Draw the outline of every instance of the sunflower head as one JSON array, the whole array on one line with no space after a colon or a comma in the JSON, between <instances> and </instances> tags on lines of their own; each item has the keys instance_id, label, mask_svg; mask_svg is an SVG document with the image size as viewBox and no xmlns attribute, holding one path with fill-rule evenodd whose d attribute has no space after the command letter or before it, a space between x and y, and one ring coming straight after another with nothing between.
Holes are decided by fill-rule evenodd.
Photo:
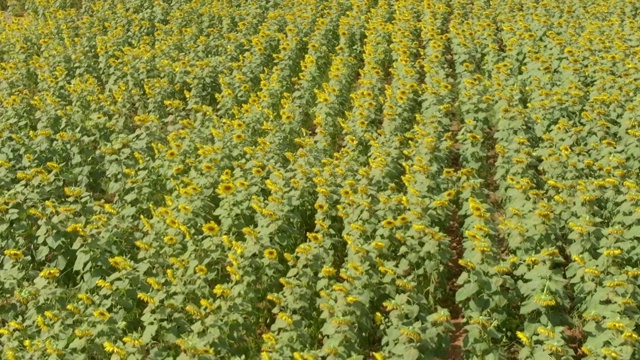
<instances>
[{"instance_id":1,"label":"sunflower head","mask_svg":"<svg viewBox=\"0 0 640 360\"><path fill-rule=\"evenodd\" d=\"M276 250L272 248L269 248L265 250L264 253L265 258L270 259L268 260L273 260L277 259L277 252Z\"/></svg>"},{"instance_id":2,"label":"sunflower head","mask_svg":"<svg viewBox=\"0 0 640 360\"><path fill-rule=\"evenodd\" d=\"M219 231L220 230L219 225L212 221L203 225L202 229L205 234L212 235L212 236L216 235Z\"/></svg>"}]
</instances>

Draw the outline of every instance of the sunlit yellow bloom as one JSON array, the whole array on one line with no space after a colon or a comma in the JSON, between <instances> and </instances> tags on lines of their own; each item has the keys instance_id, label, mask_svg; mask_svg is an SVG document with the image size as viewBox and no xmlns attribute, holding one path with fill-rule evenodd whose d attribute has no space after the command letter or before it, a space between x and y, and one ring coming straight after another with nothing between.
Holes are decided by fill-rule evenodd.
<instances>
[{"instance_id":1,"label":"sunlit yellow bloom","mask_svg":"<svg viewBox=\"0 0 640 360\"><path fill-rule=\"evenodd\" d=\"M49 328L49 327L42 316L37 316L36 319L36 323L41 330L43 331L47 331Z\"/></svg>"},{"instance_id":2,"label":"sunlit yellow bloom","mask_svg":"<svg viewBox=\"0 0 640 360\"><path fill-rule=\"evenodd\" d=\"M19 330L24 330L24 325L16 321L10 321L7 325L11 328L15 330L21 331Z\"/></svg>"},{"instance_id":3,"label":"sunlit yellow bloom","mask_svg":"<svg viewBox=\"0 0 640 360\"><path fill-rule=\"evenodd\" d=\"M276 250L272 248L267 248L269 249L264 250L264 257L270 260L274 260L277 259L277 252Z\"/></svg>"},{"instance_id":4,"label":"sunlit yellow bloom","mask_svg":"<svg viewBox=\"0 0 640 360\"><path fill-rule=\"evenodd\" d=\"M128 260L125 258L120 256L116 256L116 257L109 258L109 263L117 269L120 270L130 270L132 267Z\"/></svg>"},{"instance_id":5,"label":"sunlit yellow bloom","mask_svg":"<svg viewBox=\"0 0 640 360\"><path fill-rule=\"evenodd\" d=\"M140 250L144 251L148 251L152 249L152 247L151 245L139 240L137 241L134 242L134 243Z\"/></svg>"},{"instance_id":6,"label":"sunlit yellow bloom","mask_svg":"<svg viewBox=\"0 0 640 360\"><path fill-rule=\"evenodd\" d=\"M143 341L141 339L132 337L133 336L126 336L123 338L123 342L130 345L134 347L139 347L143 345Z\"/></svg>"},{"instance_id":7,"label":"sunlit yellow bloom","mask_svg":"<svg viewBox=\"0 0 640 360\"><path fill-rule=\"evenodd\" d=\"M216 222L212 221L207 223L202 226L202 229L204 233L209 235L214 236L218 233L220 229L219 225Z\"/></svg>"},{"instance_id":8,"label":"sunlit yellow bloom","mask_svg":"<svg viewBox=\"0 0 640 360\"><path fill-rule=\"evenodd\" d=\"M593 276L600 276L601 274L602 273L598 270L594 268L587 268L583 271L585 271L585 273Z\"/></svg>"},{"instance_id":9,"label":"sunlit yellow bloom","mask_svg":"<svg viewBox=\"0 0 640 360\"><path fill-rule=\"evenodd\" d=\"M220 183L216 191L219 195L224 196L231 194L235 190L235 186L234 184L229 182L230 183Z\"/></svg>"},{"instance_id":10,"label":"sunlit yellow bloom","mask_svg":"<svg viewBox=\"0 0 640 360\"><path fill-rule=\"evenodd\" d=\"M632 331L626 331L620 336L624 339L628 341L635 342L637 342L640 338L636 332Z\"/></svg>"},{"instance_id":11,"label":"sunlit yellow bloom","mask_svg":"<svg viewBox=\"0 0 640 360\"><path fill-rule=\"evenodd\" d=\"M96 281L96 285L101 288L104 288L109 290L113 290L113 287L111 283L107 281L100 279Z\"/></svg>"},{"instance_id":12,"label":"sunlit yellow bloom","mask_svg":"<svg viewBox=\"0 0 640 360\"><path fill-rule=\"evenodd\" d=\"M148 304L152 305L156 304L156 300L153 297L146 293L140 292L137 293L137 298Z\"/></svg>"},{"instance_id":13,"label":"sunlit yellow bloom","mask_svg":"<svg viewBox=\"0 0 640 360\"><path fill-rule=\"evenodd\" d=\"M15 261L18 261L25 257L22 251L13 249L7 249L9 250L4 250L4 255Z\"/></svg>"},{"instance_id":14,"label":"sunlit yellow bloom","mask_svg":"<svg viewBox=\"0 0 640 360\"><path fill-rule=\"evenodd\" d=\"M263 340L267 343L272 344L276 344L277 342L277 340L275 336L271 333L266 333L262 335Z\"/></svg>"},{"instance_id":15,"label":"sunlit yellow bloom","mask_svg":"<svg viewBox=\"0 0 640 360\"><path fill-rule=\"evenodd\" d=\"M174 149L171 149L167 151L165 155L166 158L171 160L176 158L178 156L178 152Z\"/></svg>"},{"instance_id":16,"label":"sunlit yellow bloom","mask_svg":"<svg viewBox=\"0 0 640 360\"><path fill-rule=\"evenodd\" d=\"M202 318L204 315L204 313L195 307L191 305L187 305L184 309L185 311L194 317L198 318Z\"/></svg>"},{"instance_id":17,"label":"sunlit yellow bloom","mask_svg":"<svg viewBox=\"0 0 640 360\"><path fill-rule=\"evenodd\" d=\"M194 268L195 273L201 276L203 276L207 274L208 272L207 268L203 265L199 265Z\"/></svg>"},{"instance_id":18,"label":"sunlit yellow bloom","mask_svg":"<svg viewBox=\"0 0 640 360\"><path fill-rule=\"evenodd\" d=\"M93 335L93 331L92 331L88 329L75 329L74 332L75 335L80 338L89 337Z\"/></svg>"},{"instance_id":19,"label":"sunlit yellow bloom","mask_svg":"<svg viewBox=\"0 0 640 360\"><path fill-rule=\"evenodd\" d=\"M586 263L586 262L583 257L582 257L578 255L573 255L572 258L574 261L580 265L585 265Z\"/></svg>"},{"instance_id":20,"label":"sunlit yellow bloom","mask_svg":"<svg viewBox=\"0 0 640 360\"><path fill-rule=\"evenodd\" d=\"M231 295L231 290L229 289L225 286L219 284L217 285L216 285L212 291L217 295L220 296L227 297Z\"/></svg>"},{"instance_id":21,"label":"sunlit yellow bloom","mask_svg":"<svg viewBox=\"0 0 640 360\"><path fill-rule=\"evenodd\" d=\"M290 325L293 324L293 320L290 316L283 312L279 312L277 315L277 317L284 321L288 324Z\"/></svg>"},{"instance_id":22,"label":"sunlit yellow bloom","mask_svg":"<svg viewBox=\"0 0 640 360\"><path fill-rule=\"evenodd\" d=\"M106 352L109 353L114 354L121 357L125 357L126 355L126 351L110 342L107 341L103 343L103 347Z\"/></svg>"},{"instance_id":23,"label":"sunlit yellow bloom","mask_svg":"<svg viewBox=\"0 0 640 360\"><path fill-rule=\"evenodd\" d=\"M606 348L602 348L601 351L601 353L607 356L612 359L621 359L622 357L622 355L614 350L612 349Z\"/></svg>"},{"instance_id":24,"label":"sunlit yellow bloom","mask_svg":"<svg viewBox=\"0 0 640 360\"><path fill-rule=\"evenodd\" d=\"M556 305L556 301L554 297L552 295L548 294L537 294L534 298L534 302L535 302L544 307L550 307Z\"/></svg>"},{"instance_id":25,"label":"sunlit yellow bloom","mask_svg":"<svg viewBox=\"0 0 640 360\"><path fill-rule=\"evenodd\" d=\"M396 222L392 219L386 219L382 221L382 226L386 228L391 228L395 226L396 226Z\"/></svg>"},{"instance_id":26,"label":"sunlit yellow bloom","mask_svg":"<svg viewBox=\"0 0 640 360\"><path fill-rule=\"evenodd\" d=\"M39 276L45 279L52 279L57 278L60 274L60 270L56 268L46 268L39 273Z\"/></svg>"},{"instance_id":27,"label":"sunlit yellow bloom","mask_svg":"<svg viewBox=\"0 0 640 360\"><path fill-rule=\"evenodd\" d=\"M72 224L67 227L67 230L68 232L77 233L80 235L85 236L87 235L87 233L84 229L82 224L76 223L78 224Z\"/></svg>"},{"instance_id":28,"label":"sunlit yellow bloom","mask_svg":"<svg viewBox=\"0 0 640 360\"><path fill-rule=\"evenodd\" d=\"M404 328L400 330L400 333L408 338L409 338L417 342L419 342L420 341L422 336L421 335L420 333L416 331L411 329Z\"/></svg>"},{"instance_id":29,"label":"sunlit yellow bloom","mask_svg":"<svg viewBox=\"0 0 640 360\"><path fill-rule=\"evenodd\" d=\"M103 309L100 309L93 312L93 315L97 318L104 321L104 320L108 320L111 316L107 311Z\"/></svg>"},{"instance_id":30,"label":"sunlit yellow bloom","mask_svg":"<svg viewBox=\"0 0 640 360\"><path fill-rule=\"evenodd\" d=\"M176 237L174 236L165 236L163 239L164 243L171 246L177 244L178 241Z\"/></svg>"},{"instance_id":31,"label":"sunlit yellow bloom","mask_svg":"<svg viewBox=\"0 0 640 360\"><path fill-rule=\"evenodd\" d=\"M447 168L443 170L443 176L448 177L452 177L456 175L455 169L449 168Z\"/></svg>"},{"instance_id":32,"label":"sunlit yellow bloom","mask_svg":"<svg viewBox=\"0 0 640 360\"><path fill-rule=\"evenodd\" d=\"M316 202L316 204L314 206L315 209L321 212L323 212L327 210L328 208L327 204L318 202Z\"/></svg>"},{"instance_id":33,"label":"sunlit yellow bloom","mask_svg":"<svg viewBox=\"0 0 640 360\"><path fill-rule=\"evenodd\" d=\"M461 260L458 260L458 264L469 270L473 270L477 268L476 267L471 261L463 259L459 259Z\"/></svg>"},{"instance_id":34,"label":"sunlit yellow bloom","mask_svg":"<svg viewBox=\"0 0 640 360\"><path fill-rule=\"evenodd\" d=\"M155 279L150 277L146 279L147 284L148 284L153 288L156 290L160 290L162 289L162 285Z\"/></svg>"},{"instance_id":35,"label":"sunlit yellow bloom","mask_svg":"<svg viewBox=\"0 0 640 360\"><path fill-rule=\"evenodd\" d=\"M317 244L318 244L322 243L323 239L323 238L322 234L316 233L307 233L307 238L311 241Z\"/></svg>"},{"instance_id":36,"label":"sunlit yellow bloom","mask_svg":"<svg viewBox=\"0 0 640 360\"><path fill-rule=\"evenodd\" d=\"M608 257L615 257L619 256L624 252L620 249L608 249L604 251L604 255Z\"/></svg>"},{"instance_id":37,"label":"sunlit yellow bloom","mask_svg":"<svg viewBox=\"0 0 640 360\"><path fill-rule=\"evenodd\" d=\"M93 301L90 296L89 296L86 294L78 294L77 297L79 299L84 302L84 303L89 305L93 303Z\"/></svg>"},{"instance_id":38,"label":"sunlit yellow bloom","mask_svg":"<svg viewBox=\"0 0 640 360\"><path fill-rule=\"evenodd\" d=\"M524 332L518 331L516 333L517 336L520 340L525 346L531 346L531 340Z\"/></svg>"}]
</instances>

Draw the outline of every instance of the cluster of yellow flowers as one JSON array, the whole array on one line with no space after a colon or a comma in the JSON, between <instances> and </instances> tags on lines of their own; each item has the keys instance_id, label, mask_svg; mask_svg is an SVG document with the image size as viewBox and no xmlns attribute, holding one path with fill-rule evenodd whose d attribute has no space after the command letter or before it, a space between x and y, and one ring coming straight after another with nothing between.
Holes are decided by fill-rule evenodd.
<instances>
[{"instance_id":1,"label":"cluster of yellow flowers","mask_svg":"<svg viewBox=\"0 0 640 360\"><path fill-rule=\"evenodd\" d=\"M430 0L388 0L241 2L189 0L75 3L53 0L26 3L25 14L0 23L0 234L0 294L12 294L0 300L0 350L6 358L80 355L122 358L172 357L334 359L352 356L417 359L427 355L449 356L456 320L463 321L466 353L482 358L513 352L506 344L519 344L520 356L569 358L579 354L631 359L638 340L639 263L636 244L640 231L638 81L640 23L629 15L638 6L631 1L485 2ZM564 328L583 328L577 343Z\"/></svg>"}]
</instances>

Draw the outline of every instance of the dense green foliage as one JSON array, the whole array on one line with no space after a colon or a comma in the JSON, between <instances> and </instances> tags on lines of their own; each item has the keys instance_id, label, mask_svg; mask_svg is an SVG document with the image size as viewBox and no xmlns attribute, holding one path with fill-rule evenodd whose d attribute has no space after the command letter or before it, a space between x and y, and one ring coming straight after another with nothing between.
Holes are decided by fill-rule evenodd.
<instances>
[{"instance_id":1,"label":"dense green foliage","mask_svg":"<svg viewBox=\"0 0 640 360\"><path fill-rule=\"evenodd\" d=\"M199 358L272 359L573 359L577 357L629 359L638 358L640 250L640 119L640 24L637 20L640 2L634 0L506 1L436 0L363 1L277 0L71 1L33 0L1 3L9 11L0 26L0 351L5 359Z\"/></svg>"}]
</instances>

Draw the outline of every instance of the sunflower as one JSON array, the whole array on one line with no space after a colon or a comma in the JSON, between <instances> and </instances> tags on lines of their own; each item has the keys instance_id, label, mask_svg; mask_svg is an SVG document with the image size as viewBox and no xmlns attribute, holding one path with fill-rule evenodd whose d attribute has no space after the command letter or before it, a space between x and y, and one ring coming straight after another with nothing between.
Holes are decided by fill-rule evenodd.
<instances>
[{"instance_id":1,"label":"sunflower","mask_svg":"<svg viewBox=\"0 0 640 360\"><path fill-rule=\"evenodd\" d=\"M165 236L163 239L163 240L166 244L171 246L176 244L178 240L177 239L175 236Z\"/></svg>"},{"instance_id":2,"label":"sunflower","mask_svg":"<svg viewBox=\"0 0 640 360\"><path fill-rule=\"evenodd\" d=\"M93 335L93 332L91 330L75 329L74 332L75 335L80 338L91 336Z\"/></svg>"},{"instance_id":3,"label":"sunflower","mask_svg":"<svg viewBox=\"0 0 640 360\"><path fill-rule=\"evenodd\" d=\"M263 169L257 167L252 169L252 173L257 176L261 176L265 173Z\"/></svg>"},{"instance_id":4,"label":"sunflower","mask_svg":"<svg viewBox=\"0 0 640 360\"><path fill-rule=\"evenodd\" d=\"M382 226L386 228L391 228L395 226L396 226L396 222L392 219L386 219L382 222Z\"/></svg>"},{"instance_id":5,"label":"sunflower","mask_svg":"<svg viewBox=\"0 0 640 360\"><path fill-rule=\"evenodd\" d=\"M9 249L4 251L4 255L15 261L17 261L21 260L24 256L23 252L19 250L11 249Z\"/></svg>"},{"instance_id":6,"label":"sunflower","mask_svg":"<svg viewBox=\"0 0 640 360\"><path fill-rule=\"evenodd\" d=\"M201 167L203 171L207 172L211 172L215 170L215 166L213 164L209 163L203 163Z\"/></svg>"},{"instance_id":7,"label":"sunflower","mask_svg":"<svg viewBox=\"0 0 640 360\"><path fill-rule=\"evenodd\" d=\"M152 249L152 247L151 245L139 240L137 241L134 242L134 243L140 250L144 251L148 251Z\"/></svg>"},{"instance_id":8,"label":"sunflower","mask_svg":"<svg viewBox=\"0 0 640 360\"><path fill-rule=\"evenodd\" d=\"M82 293L77 295L77 298L83 301L84 303L89 305L93 303L93 301L89 295Z\"/></svg>"},{"instance_id":9,"label":"sunflower","mask_svg":"<svg viewBox=\"0 0 640 360\"><path fill-rule=\"evenodd\" d=\"M66 309L76 314L79 314L81 311L81 309L76 306L72 304L68 304L66 307Z\"/></svg>"},{"instance_id":10,"label":"sunflower","mask_svg":"<svg viewBox=\"0 0 640 360\"><path fill-rule=\"evenodd\" d=\"M518 331L516 333L517 336L520 340L525 346L531 346L531 340L524 332Z\"/></svg>"},{"instance_id":11,"label":"sunflower","mask_svg":"<svg viewBox=\"0 0 640 360\"><path fill-rule=\"evenodd\" d=\"M96 281L96 285L101 288L105 288L109 290L113 290L113 287L111 283L107 281L100 279Z\"/></svg>"},{"instance_id":12,"label":"sunflower","mask_svg":"<svg viewBox=\"0 0 640 360\"><path fill-rule=\"evenodd\" d=\"M143 340L129 336L125 336L122 341L134 347L140 347L142 344L143 346Z\"/></svg>"},{"instance_id":13,"label":"sunflower","mask_svg":"<svg viewBox=\"0 0 640 360\"><path fill-rule=\"evenodd\" d=\"M463 259L459 259L458 262L458 264L465 268L469 270L474 270L476 267L474 263L468 260Z\"/></svg>"},{"instance_id":14,"label":"sunflower","mask_svg":"<svg viewBox=\"0 0 640 360\"><path fill-rule=\"evenodd\" d=\"M640 340L640 338L637 333L636 333L633 331L625 331L622 335L621 337L626 340L634 342L636 342Z\"/></svg>"},{"instance_id":15,"label":"sunflower","mask_svg":"<svg viewBox=\"0 0 640 360\"><path fill-rule=\"evenodd\" d=\"M167 151L165 155L167 159L171 160L176 158L178 156L178 152L176 150L172 149L171 149Z\"/></svg>"},{"instance_id":16,"label":"sunflower","mask_svg":"<svg viewBox=\"0 0 640 360\"><path fill-rule=\"evenodd\" d=\"M544 307L548 307L555 306L557 303L555 299L552 295L543 293L544 294L538 294L534 297L533 301Z\"/></svg>"},{"instance_id":17,"label":"sunflower","mask_svg":"<svg viewBox=\"0 0 640 360\"><path fill-rule=\"evenodd\" d=\"M208 348L202 348L198 350L198 353L202 355L213 355L214 353L213 349L206 347Z\"/></svg>"},{"instance_id":18,"label":"sunflower","mask_svg":"<svg viewBox=\"0 0 640 360\"><path fill-rule=\"evenodd\" d=\"M455 190L449 190L444 193L444 197L447 199L452 199L456 194Z\"/></svg>"},{"instance_id":19,"label":"sunflower","mask_svg":"<svg viewBox=\"0 0 640 360\"><path fill-rule=\"evenodd\" d=\"M58 277L60 273L60 270L56 268L46 268L39 273L39 276L45 279L53 279Z\"/></svg>"},{"instance_id":20,"label":"sunflower","mask_svg":"<svg viewBox=\"0 0 640 360\"><path fill-rule=\"evenodd\" d=\"M94 311L93 314L95 317L101 320L107 320L109 319L111 315L107 311L103 309L101 309Z\"/></svg>"},{"instance_id":21,"label":"sunflower","mask_svg":"<svg viewBox=\"0 0 640 360\"><path fill-rule=\"evenodd\" d=\"M319 244L322 242L323 238L321 234L317 233L308 233L307 236L309 240L315 243Z\"/></svg>"},{"instance_id":22,"label":"sunflower","mask_svg":"<svg viewBox=\"0 0 640 360\"><path fill-rule=\"evenodd\" d=\"M443 170L443 176L448 177L453 177L455 174L455 170L450 168L447 168Z\"/></svg>"},{"instance_id":23,"label":"sunflower","mask_svg":"<svg viewBox=\"0 0 640 360\"><path fill-rule=\"evenodd\" d=\"M125 258L120 256L116 256L108 259L110 264L115 267L119 270L130 270L132 267L128 260Z\"/></svg>"},{"instance_id":24,"label":"sunflower","mask_svg":"<svg viewBox=\"0 0 640 360\"><path fill-rule=\"evenodd\" d=\"M180 224L175 218L171 217L166 220L166 224L170 227L175 229L179 227L180 225Z\"/></svg>"},{"instance_id":25,"label":"sunflower","mask_svg":"<svg viewBox=\"0 0 640 360\"><path fill-rule=\"evenodd\" d=\"M349 197L353 195L353 191L352 193L351 189L345 188L340 191L340 194L344 197Z\"/></svg>"},{"instance_id":26,"label":"sunflower","mask_svg":"<svg viewBox=\"0 0 640 360\"><path fill-rule=\"evenodd\" d=\"M323 203L316 203L314 206L317 211L323 212L327 210L328 208L327 204Z\"/></svg>"},{"instance_id":27,"label":"sunflower","mask_svg":"<svg viewBox=\"0 0 640 360\"><path fill-rule=\"evenodd\" d=\"M47 162L47 164L46 164L49 169L53 171L59 171L61 167L60 166L60 165L54 162Z\"/></svg>"},{"instance_id":28,"label":"sunflower","mask_svg":"<svg viewBox=\"0 0 640 360\"><path fill-rule=\"evenodd\" d=\"M448 206L449 202L446 200L435 200L432 205L435 207L443 207Z\"/></svg>"},{"instance_id":29,"label":"sunflower","mask_svg":"<svg viewBox=\"0 0 640 360\"><path fill-rule=\"evenodd\" d=\"M235 189L235 185L234 184L229 182L229 183L220 183L216 191L219 195L228 195L232 193Z\"/></svg>"},{"instance_id":30,"label":"sunflower","mask_svg":"<svg viewBox=\"0 0 640 360\"><path fill-rule=\"evenodd\" d=\"M210 235L215 236L219 231L220 230L219 225L212 221L203 225L202 229L206 235L207 234Z\"/></svg>"},{"instance_id":31,"label":"sunflower","mask_svg":"<svg viewBox=\"0 0 640 360\"><path fill-rule=\"evenodd\" d=\"M326 266L321 270L321 274L326 277L330 277L335 275L336 271L335 268L334 268L330 266Z\"/></svg>"},{"instance_id":32,"label":"sunflower","mask_svg":"<svg viewBox=\"0 0 640 360\"><path fill-rule=\"evenodd\" d=\"M196 274L203 276L207 274L208 272L206 266L202 265L197 265L194 270Z\"/></svg>"},{"instance_id":33,"label":"sunflower","mask_svg":"<svg viewBox=\"0 0 640 360\"><path fill-rule=\"evenodd\" d=\"M153 297L146 293L138 292L137 294L137 298L148 304L152 305L156 303L156 301Z\"/></svg>"},{"instance_id":34,"label":"sunflower","mask_svg":"<svg viewBox=\"0 0 640 360\"><path fill-rule=\"evenodd\" d=\"M103 347L107 353L111 353L119 356L122 357L126 356L126 351L123 349L118 347L112 343L110 342L103 342Z\"/></svg>"},{"instance_id":35,"label":"sunflower","mask_svg":"<svg viewBox=\"0 0 640 360\"><path fill-rule=\"evenodd\" d=\"M398 217L396 221L400 224L405 224L409 222L410 220L409 216L405 215L402 215Z\"/></svg>"},{"instance_id":36,"label":"sunflower","mask_svg":"<svg viewBox=\"0 0 640 360\"><path fill-rule=\"evenodd\" d=\"M262 335L263 340L267 343L270 344L276 344L277 342L277 338L271 333L266 333Z\"/></svg>"},{"instance_id":37,"label":"sunflower","mask_svg":"<svg viewBox=\"0 0 640 360\"><path fill-rule=\"evenodd\" d=\"M272 248L267 248L269 249L264 250L264 254L265 258L270 259L268 260L273 260L277 259L277 252L276 250Z\"/></svg>"},{"instance_id":38,"label":"sunflower","mask_svg":"<svg viewBox=\"0 0 640 360\"><path fill-rule=\"evenodd\" d=\"M237 184L239 188L246 189L247 189L249 185L246 181L242 180L239 180L235 183Z\"/></svg>"},{"instance_id":39,"label":"sunflower","mask_svg":"<svg viewBox=\"0 0 640 360\"><path fill-rule=\"evenodd\" d=\"M153 288L157 290L161 290L162 289L162 285L154 278L150 277L146 279L147 284L148 284Z\"/></svg>"}]
</instances>

